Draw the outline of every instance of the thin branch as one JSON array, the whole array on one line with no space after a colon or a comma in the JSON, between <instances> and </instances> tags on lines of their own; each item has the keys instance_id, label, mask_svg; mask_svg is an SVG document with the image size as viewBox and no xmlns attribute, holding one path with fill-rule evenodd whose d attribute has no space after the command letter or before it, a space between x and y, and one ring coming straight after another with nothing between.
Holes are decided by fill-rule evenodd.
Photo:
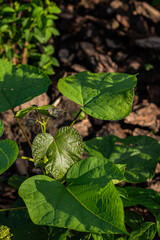
<instances>
[{"instance_id":1,"label":"thin branch","mask_svg":"<svg viewBox=\"0 0 160 240\"><path fill-rule=\"evenodd\" d=\"M70 126L73 126L81 112L82 112L81 108L79 112L78 112Z\"/></svg>"}]
</instances>

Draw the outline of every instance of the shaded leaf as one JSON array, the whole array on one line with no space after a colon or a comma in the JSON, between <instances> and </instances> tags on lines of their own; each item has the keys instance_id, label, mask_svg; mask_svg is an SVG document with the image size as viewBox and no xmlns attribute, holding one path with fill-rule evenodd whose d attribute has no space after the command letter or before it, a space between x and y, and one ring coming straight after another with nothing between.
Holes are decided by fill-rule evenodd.
<instances>
[{"instance_id":1,"label":"shaded leaf","mask_svg":"<svg viewBox=\"0 0 160 240\"><path fill-rule=\"evenodd\" d=\"M106 186L110 181L111 180L117 179L121 182L124 178L124 176L117 166L113 163L111 162L107 159L103 157L88 157L80 161L75 164L68 170L67 175L67 186L77 185L92 184L92 183L97 184L102 188Z\"/></svg>"},{"instance_id":2,"label":"shaded leaf","mask_svg":"<svg viewBox=\"0 0 160 240\"><path fill-rule=\"evenodd\" d=\"M155 191L151 189L145 189L138 187L125 187L123 188L117 187L117 189L119 192L120 196L122 199L124 206L124 207L128 207L140 204L141 205L147 208L153 215L158 216L158 215L160 212L160 194Z\"/></svg>"},{"instance_id":3,"label":"shaded leaf","mask_svg":"<svg viewBox=\"0 0 160 240\"><path fill-rule=\"evenodd\" d=\"M28 223L18 228L14 231L14 240L22 240L22 236L23 238L23 240L44 240L48 239L48 232L46 228L42 226L38 226L32 223Z\"/></svg>"},{"instance_id":4,"label":"shaded leaf","mask_svg":"<svg viewBox=\"0 0 160 240\"><path fill-rule=\"evenodd\" d=\"M1 140L0 143L0 174L1 174L9 168L15 161L18 155L19 150L18 147L17 143L9 139L5 140Z\"/></svg>"},{"instance_id":5,"label":"shaded leaf","mask_svg":"<svg viewBox=\"0 0 160 240\"><path fill-rule=\"evenodd\" d=\"M92 234L93 239L96 240L114 240L114 235L108 234Z\"/></svg>"},{"instance_id":6,"label":"shaded leaf","mask_svg":"<svg viewBox=\"0 0 160 240\"><path fill-rule=\"evenodd\" d=\"M27 65L21 65L17 66L13 65L9 62L1 59L0 62L0 112L6 111L6 110L15 108L15 107L20 105L47 91L48 87L51 83L51 82L47 75L46 75L39 69L38 68Z\"/></svg>"},{"instance_id":7,"label":"shaded leaf","mask_svg":"<svg viewBox=\"0 0 160 240\"><path fill-rule=\"evenodd\" d=\"M54 227L53 229L50 237L49 240L66 240L67 238L68 232L69 234L69 229L61 228Z\"/></svg>"},{"instance_id":8,"label":"shaded leaf","mask_svg":"<svg viewBox=\"0 0 160 240\"><path fill-rule=\"evenodd\" d=\"M132 232L131 232L130 236L128 240L153 240L156 233L156 227L155 223L151 222L144 222L146 223L142 223L138 230L136 230Z\"/></svg>"},{"instance_id":9,"label":"shaded leaf","mask_svg":"<svg viewBox=\"0 0 160 240\"><path fill-rule=\"evenodd\" d=\"M24 201L28 209L29 214L32 220L36 224L41 225L61 227L76 230L76 231L102 233L122 233L126 234L127 233L124 226L124 219L123 206L120 199L114 186L111 181L103 190L98 188L98 185L85 185L79 192L77 186L73 187L66 188L59 182L49 177L38 175L30 178L23 182L19 190L19 194ZM90 192L93 196L95 201L89 202ZM95 202L97 203L95 210L93 204Z\"/></svg>"},{"instance_id":10,"label":"shaded leaf","mask_svg":"<svg viewBox=\"0 0 160 240\"><path fill-rule=\"evenodd\" d=\"M153 177L155 173L155 169L157 164L160 159L160 143L156 140L150 137L146 136L130 136L125 139L121 139L115 136L109 135L111 136L100 137L94 138L90 140L85 142L84 146L86 151L89 156L102 156L117 164L125 164L126 166L125 177L127 182L143 182Z\"/></svg>"},{"instance_id":11,"label":"shaded leaf","mask_svg":"<svg viewBox=\"0 0 160 240\"><path fill-rule=\"evenodd\" d=\"M116 120L123 119L130 114L132 105L134 93L133 90L136 84L136 76L122 73L91 73L85 71L72 76L70 76L60 79L58 83L58 88L61 93L68 98L73 101L80 105L82 110L86 113L91 116L99 119L110 120Z\"/></svg>"},{"instance_id":12,"label":"shaded leaf","mask_svg":"<svg viewBox=\"0 0 160 240\"><path fill-rule=\"evenodd\" d=\"M130 230L137 230L142 223L143 221L144 223L144 219L141 215L134 211L125 210L125 221L127 225L132 229Z\"/></svg>"},{"instance_id":13,"label":"shaded leaf","mask_svg":"<svg viewBox=\"0 0 160 240\"><path fill-rule=\"evenodd\" d=\"M63 127L58 130L54 137L51 135L47 133L42 133L36 136L33 142L32 149L33 156L35 163L35 165L39 165L45 163L45 167L56 179L60 179L63 178L69 168L77 161L78 161L82 153L83 149L83 143L81 138L79 134L75 128L69 127L65 126L67 127ZM44 162L44 157L48 157L47 158L46 162Z\"/></svg>"}]
</instances>

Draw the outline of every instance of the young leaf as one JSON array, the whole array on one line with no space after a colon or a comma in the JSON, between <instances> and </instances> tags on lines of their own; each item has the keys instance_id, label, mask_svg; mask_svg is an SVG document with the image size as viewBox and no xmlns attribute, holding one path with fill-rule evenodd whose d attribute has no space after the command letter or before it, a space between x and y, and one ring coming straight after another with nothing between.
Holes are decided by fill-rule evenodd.
<instances>
[{"instance_id":1,"label":"young leaf","mask_svg":"<svg viewBox=\"0 0 160 240\"><path fill-rule=\"evenodd\" d=\"M38 68L27 65L20 65L16 67L16 66L11 64L11 63L1 59L0 62L0 112L6 111L6 110L15 108L15 107L20 105L47 91L48 87L51 83L51 82L47 75L46 75L40 70Z\"/></svg>"},{"instance_id":2,"label":"young leaf","mask_svg":"<svg viewBox=\"0 0 160 240\"><path fill-rule=\"evenodd\" d=\"M0 138L3 134L4 130L4 125L1 119L0 122Z\"/></svg>"},{"instance_id":3,"label":"young leaf","mask_svg":"<svg viewBox=\"0 0 160 240\"><path fill-rule=\"evenodd\" d=\"M54 109L55 107L52 105L46 105L39 107L38 107L35 105L33 105L33 106L22 109L16 112L16 118L22 119L25 115L31 111L36 110L40 113L44 115L49 115L49 113L48 109L50 108Z\"/></svg>"},{"instance_id":4,"label":"young leaf","mask_svg":"<svg viewBox=\"0 0 160 240\"><path fill-rule=\"evenodd\" d=\"M5 140L1 140L0 143L0 174L1 174L9 168L15 161L17 157L19 151L17 143L9 139Z\"/></svg>"},{"instance_id":5,"label":"young leaf","mask_svg":"<svg viewBox=\"0 0 160 240\"><path fill-rule=\"evenodd\" d=\"M147 208L153 215L158 216L158 215L160 212L160 194L155 191L151 189L145 189L138 187L127 187L123 188L117 187L117 189L119 192L120 196L122 199L124 206L124 207L128 207L140 204L141 205Z\"/></svg>"},{"instance_id":6,"label":"young leaf","mask_svg":"<svg viewBox=\"0 0 160 240\"><path fill-rule=\"evenodd\" d=\"M114 233L127 234L124 225L124 219L123 206L120 199L114 186L111 181L102 191L97 185L84 185L78 193L78 186L70 188L66 188L63 184L49 177L38 175L30 178L23 182L19 190L19 194L22 198L27 206L29 214L32 220L35 224L42 225L59 227L72 229L78 231L86 232L103 233L107 233L111 234ZM89 206L89 202L90 193L95 197ZM93 209L93 203L94 203L97 208Z\"/></svg>"},{"instance_id":7,"label":"young leaf","mask_svg":"<svg viewBox=\"0 0 160 240\"><path fill-rule=\"evenodd\" d=\"M160 159L160 143L156 140L150 137L146 136L130 136L125 139L121 139L115 136L109 135L111 136L100 137L94 138L90 140L85 142L85 150L89 156L101 156L105 157L116 164L125 164L126 166L125 177L127 182L143 182L153 177L155 173L155 169L157 164Z\"/></svg>"},{"instance_id":8,"label":"young leaf","mask_svg":"<svg viewBox=\"0 0 160 240\"><path fill-rule=\"evenodd\" d=\"M95 183L93 184L98 184L101 188L105 187L108 182L113 179L117 179L120 181L124 180L124 176L117 166L113 163L111 162L107 159L103 157L88 157L80 161L75 164L68 170L67 175L67 186L90 184Z\"/></svg>"},{"instance_id":9,"label":"young leaf","mask_svg":"<svg viewBox=\"0 0 160 240\"><path fill-rule=\"evenodd\" d=\"M110 120L117 120L122 119L129 115L131 111L132 104L134 95L133 88L135 87L137 79L135 75L124 74L120 73L91 73L85 71L72 76L70 76L60 79L58 83L58 88L61 93L68 98L73 101L82 106L81 109L86 113L91 116L99 119Z\"/></svg>"},{"instance_id":10,"label":"young leaf","mask_svg":"<svg viewBox=\"0 0 160 240\"><path fill-rule=\"evenodd\" d=\"M45 164L45 168L57 179L59 179L63 178L69 168L77 161L78 161L82 153L83 149L83 143L81 138L78 132L74 128L65 126L67 127L63 127L58 130L54 137L51 135L47 133L43 133L36 136L33 142L32 149L33 156L35 163L35 165ZM49 159L45 163L43 158L46 157Z\"/></svg>"},{"instance_id":11,"label":"young leaf","mask_svg":"<svg viewBox=\"0 0 160 240\"><path fill-rule=\"evenodd\" d=\"M128 240L153 240L155 236L156 232L156 227L155 223L151 222L146 222L142 223L138 230L133 231L133 233L132 231Z\"/></svg>"}]
</instances>

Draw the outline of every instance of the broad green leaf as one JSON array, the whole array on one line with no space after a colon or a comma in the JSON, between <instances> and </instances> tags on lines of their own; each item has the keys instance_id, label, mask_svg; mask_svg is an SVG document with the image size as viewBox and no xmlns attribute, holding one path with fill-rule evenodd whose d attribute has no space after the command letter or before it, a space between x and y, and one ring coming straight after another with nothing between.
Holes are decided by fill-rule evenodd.
<instances>
[{"instance_id":1,"label":"broad green leaf","mask_svg":"<svg viewBox=\"0 0 160 240\"><path fill-rule=\"evenodd\" d=\"M121 139L115 136L109 135L111 136L100 137L94 138L90 140L85 142L85 150L89 156L101 156L105 157L116 164L125 164L126 166L125 177L127 182L143 182L153 177L155 173L155 169L157 164L160 159L160 142L150 137L146 136L130 136L125 139Z\"/></svg>"},{"instance_id":2,"label":"broad green leaf","mask_svg":"<svg viewBox=\"0 0 160 240\"><path fill-rule=\"evenodd\" d=\"M75 128L69 127L65 126L67 127L63 127L58 130L54 137L51 135L47 133L42 133L36 136L33 142L32 148L32 152L35 163L35 165L45 164L45 166L46 170L50 172L54 177L54 178L59 179L63 178L69 168L77 161L78 161L81 156L83 149L83 143L81 138L79 134ZM44 157L47 157L47 159L44 163Z\"/></svg>"},{"instance_id":3,"label":"broad green leaf","mask_svg":"<svg viewBox=\"0 0 160 240\"><path fill-rule=\"evenodd\" d=\"M73 101L80 105L82 110L86 113L91 116L99 119L110 120L117 120L122 119L128 116L131 111L133 99L134 94L133 89L135 87L137 79L135 75L131 75L122 73L91 73L85 71L72 76L70 76L60 79L58 83L58 88L61 93L68 98Z\"/></svg>"},{"instance_id":4,"label":"broad green leaf","mask_svg":"<svg viewBox=\"0 0 160 240\"><path fill-rule=\"evenodd\" d=\"M54 109L55 107L52 105L43 105L45 106L38 107L35 105L28 107L20 110L16 112L16 118L22 119L25 115L31 111L35 110L44 115L49 115L48 108L50 107Z\"/></svg>"},{"instance_id":5,"label":"broad green leaf","mask_svg":"<svg viewBox=\"0 0 160 240\"><path fill-rule=\"evenodd\" d=\"M11 64L11 63L1 59L0 62L0 112L6 111L6 110L15 108L15 107L20 105L47 91L48 87L51 83L51 82L47 75L46 75L40 70L38 68L27 65L22 65L16 66Z\"/></svg>"},{"instance_id":6,"label":"broad green leaf","mask_svg":"<svg viewBox=\"0 0 160 240\"><path fill-rule=\"evenodd\" d=\"M29 214L32 220L35 224L42 225L59 227L71 229L78 231L86 232L105 233L111 234L116 233L127 233L124 226L124 219L123 206L118 194L114 186L111 181L104 189L100 189L97 185L92 184L81 187L80 191L77 190L80 186L71 187L67 188L62 184L49 177L45 176L38 175L30 178L23 182L19 190L19 194L24 201L28 209ZM94 197L90 203L91 194Z\"/></svg>"},{"instance_id":7,"label":"broad green leaf","mask_svg":"<svg viewBox=\"0 0 160 240\"><path fill-rule=\"evenodd\" d=\"M160 212L160 194L155 191L151 189L146 189L138 187L125 187L123 188L117 187L117 189L119 192L120 196L122 199L124 206L124 207L128 207L140 204L141 205L147 208L153 215L158 216L158 215Z\"/></svg>"},{"instance_id":8,"label":"broad green leaf","mask_svg":"<svg viewBox=\"0 0 160 240\"><path fill-rule=\"evenodd\" d=\"M158 235L160 238L160 214L158 215L156 221L157 219L157 229Z\"/></svg>"},{"instance_id":9,"label":"broad green leaf","mask_svg":"<svg viewBox=\"0 0 160 240\"><path fill-rule=\"evenodd\" d=\"M0 138L3 134L4 130L4 125L1 119L0 122Z\"/></svg>"},{"instance_id":10,"label":"broad green leaf","mask_svg":"<svg viewBox=\"0 0 160 240\"><path fill-rule=\"evenodd\" d=\"M0 174L1 174L9 168L15 161L17 157L19 151L17 143L9 139L5 140L1 140L0 143Z\"/></svg>"},{"instance_id":11,"label":"broad green leaf","mask_svg":"<svg viewBox=\"0 0 160 240\"><path fill-rule=\"evenodd\" d=\"M116 179L120 181L124 180L124 176L117 166L115 164L111 162L107 159L103 157L88 157L80 161L75 164L68 170L67 175L67 186L90 184L95 183L93 184L98 184L101 188L105 187L109 182L111 180L112 180Z\"/></svg>"},{"instance_id":12,"label":"broad green leaf","mask_svg":"<svg viewBox=\"0 0 160 240\"><path fill-rule=\"evenodd\" d=\"M144 219L141 215L134 211L125 210L125 221L127 225L132 229L130 230L137 230L142 223L143 221L144 223Z\"/></svg>"},{"instance_id":13,"label":"broad green leaf","mask_svg":"<svg viewBox=\"0 0 160 240\"><path fill-rule=\"evenodd\" d=\"M132 232L131 232L130 236L128 240L153 240L155 236L156 232L156 227L155 223L151 222L144 222L146 223L142 223L138 230L136 230Z\"/></svg>"}]
</instances>

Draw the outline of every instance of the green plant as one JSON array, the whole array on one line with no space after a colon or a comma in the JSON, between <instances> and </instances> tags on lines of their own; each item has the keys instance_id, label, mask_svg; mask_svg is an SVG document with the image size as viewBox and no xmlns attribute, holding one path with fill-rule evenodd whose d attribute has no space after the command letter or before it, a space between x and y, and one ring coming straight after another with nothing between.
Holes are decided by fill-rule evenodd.
<instances>
[{"instance_id":1,"label":"green plant","mask_svg":"<svg viewBox=\"0 0 160 240\"><path fill-rule=\"evenodd\" d=\"M14 108L19 105L46 91L51 82L47 76L35 67L21 65L17 67L1 59L0 64L0 112L11 109L28 142L32 149L33 158L19 156L20 158L32 161L43 170L43 175L32 176L27 179L14 180L14 185L19 191L19 196L24 200L18 199L6 218L5 209L0 210L0 224L10 227L14 239L36 239L63 240L67 239L122 240L153 240L157 231L160 237L160 195L153 190L130 186L126 186L126 183L141 183L154 176L157 163L160 159L160 143L151 137L143 136L129 137L122 139L112 135L110 136L94 138L83 143L79 133L72 127L81 111L93 117L106 120L116 120L125 118L131 111L134 94L133 90L137 80L135 75L116 73L98 73L82 72L76 75L60 79L58 83L58 88L63 95L80 105L81 109L70 126L61 127L54 136L46 132L46 127L50 114L56 118L63 112L51 106L32 106L15 112ZM1 173L8 169L15 160L18 154L18 146L13 140L0 140L0 154L1 158L0 167ZM31 144L19 121L31 111L35 111L38 119L32 119L31 124L40 124L42 132L36 136ZM154 217L156 222L148 222L138 213L129 208L137 205L143 205ZM88 157L80 160L83 149L83 144ZM0 132L3 133L3 124L0 124Z\"/></svg>"},{"instance_id":2,"label":"green plant","mask_svg":"<svg viewBox=\"0 0 160 240\"><path fill-rule=\"evenodd\" d=\"M33 0L22 4L18 1L7 1L10 3L1 3L0 10L0 54L1 58L7 59L14 62L14 64L18 62L18 63L27 64L28 60L30 62L35 66L39 67L48 74L54 74L53 66L59 66L58 60L53 57L54 51L53 43L51 41L51 36L59 36L59 32L55 26L55 20L59 18L57 16L61 11L56 5L56 4L49 0L41 1Z\"/></svg>"}]
</instances>

